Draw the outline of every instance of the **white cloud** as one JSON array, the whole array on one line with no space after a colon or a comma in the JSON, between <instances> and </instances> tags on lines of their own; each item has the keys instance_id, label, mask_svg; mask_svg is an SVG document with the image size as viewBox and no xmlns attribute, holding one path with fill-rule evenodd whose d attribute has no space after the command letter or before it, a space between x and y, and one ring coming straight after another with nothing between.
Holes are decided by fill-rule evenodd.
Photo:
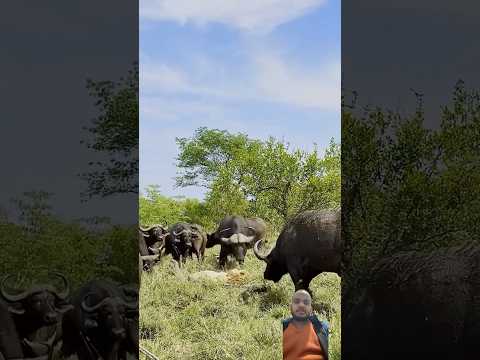
<instances>
[{"instance_id":1,"label":"white cloud","mask_svg":"<svg viewBox=\"0 0 480 360\"><path fill-rule=\"evenodd\" d=\"M188 81L186 74L181 71L168 66L164 64L158 64L154 65L142 65L140 72L140 76L141 90L147 93L154 91L171 92L181 92L188 91L191 87Z\"/></svg>"},{"instance_id":2,"label":"white cloud","mask_svg":"<svg viewBox=\"0 0 480 360\"><path fill-rule=\"evenodd\" d=\"M315 108L319 108L327 110L338 110L340 105L341 77L341 69L340 60L318 66L317 68L311 69L302 68L288 63L280 57L269 54L263 54L256 57L255 60L257 66L255 78L259 94L262 98L297 106L302 107Z\"/></svg>"},{"instance_id":3,"label":"white cloud","mask_svg":"<svg viewBox=\"0 0 480 360\"><path fill-rule=\"evenodd\" d=\"M194 108L204 112L209 110L211 106L206 106L205 99L209 98L209 105L233 101L263 101L280 103L302 108L313 108L325 110L338 110L340 105L340 83L341 69L339 60L324 63L312 68L290 63L282 57L272 53L264 52L260 54L252 54L251 65L249 74L228 73L224 76L217 75L213 72L207 75L169 66L165 64L149 61L140 67L140 75L142 110L145 114L160 113L166 118L175 117L168 101L161 101L161 95L172 95L185 94L197 96L201 101L188 103ZM174 108L179 109L175 104Z\"/></svg>"},{"instance_id":4,"label":"white cloud","mask_svg":"<svg viewBox=\"0 0 480 360\"><path fill-rule=\"evenodd\" d=\"M155 95L168 93L169 94L176 94L180 93L200 95L224 97L230 96L217 86L205 86L206 81L203 76L194 81L198 74L194 74L185 70L162 63L156 63L150 60L141 64L140 71L140 90L143 96Z\"/></svg>"},{"instance_id":5,"label":"white cloud","mask_svg":"<svg viewBox=\"0 0 480 360\"><path fill-rule=\"evenodd\" d=\"M210 22L216 22L251 32L267 33L278 26L299 17L324 4L328 0L140 0L140 16L145 19L162 21L171 20L183 24L190 22L202 26Z\"/></svg>"},{"instance_id":6,"label":"white cloud","mask_svg":"<svg viewBox=\"0 0 480 360\"><path fill-rule=\"evenodd\" d=\"M141 117L147 119L160 120L164 122L174 123L184 117L189 118L194 118L209 119L214 116L219 117L224 112L224 108L218 104L214 104L202 101L191 101L176 99L166 99L161 97L153 96L149 97L141 98L140 105Z\"/></svg>"}]
</instances>

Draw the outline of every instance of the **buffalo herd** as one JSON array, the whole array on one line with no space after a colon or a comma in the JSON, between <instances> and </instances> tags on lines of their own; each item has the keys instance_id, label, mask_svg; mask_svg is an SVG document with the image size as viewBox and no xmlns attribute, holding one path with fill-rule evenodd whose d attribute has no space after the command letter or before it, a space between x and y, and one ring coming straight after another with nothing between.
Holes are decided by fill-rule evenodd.
<instances>
[{"instance_id":1,"label":"buffalo herd","mask_svg":"<svg viewBox=\"0 0 480 360\"><path fill-rule=\"evenodd\" d=\"M275 247L267 254L263 254L259 248L265 238L266 230L266 222L260 218L246 218L239 216L226 216L220 222L217 228L213 233L207 234L200 225L181 222L167 228L161 225L154 225L147 228L139 227L139 270L148 270L165 255L171 254L172 257L181 267L188 257L193 258L194 253L199 261L203 261L205 249L220 245L220 251L218 259L220 268L236 261L239 265L243 265L248 249L252 249L256 257L266 263L264 278L277 282L288 272L296 288L309 290L309 284L314 277L323 272L334 272L340 275L342 252L340 212L332 210L313 210L301 212L290 220L285 226L278 238Z\"/></svg>"},{"instance_id":2,"label":"buffalo herd","mask_svg":"<svg viewBox=\"0 0 480 360\"><path fill-rule=\"evenodd\" d=\"M125 360L129 353L131 358L138 358L138 286L126 284L122 285L108 280L93 280L82 287L71 296L69 284L65 276L59 273L51 273L53 279L61 280L61 286L45 285L35 285L23 290L7 284L16 278L12 275L5 276L0 285L0 359L35 359L42 360L59 359L74 356L80 360Z\"/></svg>"},{"instance_id":3,"label":"buffalo herd","mask_svg":"<svg viewBox=\"0 0 480 360\"><path fill-rule=\"evenodd\" d=\"M432 356L448 359L480 359L478 344L480 336L480 247L475 242L458 247L440 249L429 253L407 252L381 258L372 269L369 283L363 286L352 306L342 312L342 359L423 359ZM322 272L333 272L341 276L344 258L344 241L341 236L341 217L339 211L323 210L312 210L299 213L285 224L272 249L265 250L265 222L258 218L245 218L238 216L225 216L214 233L208 234L199 226L194 224L179 223L167 229L159 225L145 229L140 229L141 239L141 264L146 271L165 254L171 254L173 258L181 263L195 252L199 261L203 259L205 249L220 245L219 266L224 267L230 260L242 264L248 249L252 249L255 256L265 263L264 279L278 282L288 272L296 290L304 289L310 292L309 285L312 279Z\"/></svg>"},{"instance_id":4,"label":"buffalo herd","mask_svg":"<svg viewBox=\"0 0 480 360\"><path fill-rule=\"evenodd\" d=\"M437 358L454 359L479 359L478 342L480 335L480 248L476 243L422 254L417 252L401 253L380 260L372 269L369 284L365 286L353 306L342 312L342 359L422 359L434 354ZM13 282L15 275L5 276L0 282L0 359L30 359L49 360L75 356L80 360L125 360L127 356L139 359L138 284L121 284L106 280L92 280L72 294L66 277L60 273L50 273L56 286L41 284L19 289ZM168 227L157 225L139 228L139 272L148 271L165 256L170 255L179 266L183 266L188 258L203 262L206 248L220 246L218 264L221 268L232 262L243 264L249 248L257 258L265 264L264 279L278 282L285 274L289 274L295 288L309 290L310 281L321 272L334 272L341 276L343 249L341 234L340 211L314 210L301 212L286 223L273 248L266 251L265 241L266 225L262 219L226 215L213 233L207 233L200 225L181 222Z\"/></svg>"}]
</instances>

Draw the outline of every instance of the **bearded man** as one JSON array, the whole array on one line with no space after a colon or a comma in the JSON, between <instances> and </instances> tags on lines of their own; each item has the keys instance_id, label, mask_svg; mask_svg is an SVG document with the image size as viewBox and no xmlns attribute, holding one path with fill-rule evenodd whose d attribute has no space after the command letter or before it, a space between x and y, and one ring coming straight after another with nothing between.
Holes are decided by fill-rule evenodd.
<instances>
[{"instance_id":1,"label":"bearded man","mask_svg":"<svg viewBox=\"0 0 480 360\"><path fill-rule=\"evenodd\" d=\"M293 295L290 307L292 317L282 321L283 327L283 360L328 360L328 343L329 325L327 321L320 321L313 312L312 307L312 300L310 294L305 290L298 290Z\"/></svg>"}]
</instances>

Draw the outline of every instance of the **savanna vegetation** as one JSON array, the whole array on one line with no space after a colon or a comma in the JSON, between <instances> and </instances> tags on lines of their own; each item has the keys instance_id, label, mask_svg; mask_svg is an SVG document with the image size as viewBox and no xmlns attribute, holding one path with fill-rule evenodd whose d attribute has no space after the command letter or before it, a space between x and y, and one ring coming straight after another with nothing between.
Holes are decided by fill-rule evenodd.
<instances>
[{"instance_id":1,"label":"savanna vegetation","mask_svg":"<svg viewBox=\"0 0 480 360\"><path fill-rule=\"evenodd\" d=\"M231 269L227 274L227 281L210 279L194 280L188 277L202 270L217 270L216 265L219 248L207 249L205 263L200 265L196 261L188 261L184 270L176 270L169 259L165 259L149 273L142 273L140 311L140 345L153 353L160 359L222 359L229 360L246 359L282 359L282 332L281 319L291 316L288 306L295 288L287 274L277 285L263 280L263 273L265 265L255 258L250 250L240 274ZM341 323L340 278L334 273L325 273L316 277L310 285L315 297L314 301L319 318L328 320L331 328L330 341L330 359L340 360L341 336Z\"/></svg>"},{"instance_id":2,"label":"savanna vegetation","mask_svg":"<svg viewBox=\"0 0 480 360\"><path fill-rule=\"evenodd\" d=\"M27 286L42 280L43 275L53 270L63 272L71 282L73 290L93 278L107 278L123 283L138 282L137 236L135 224L127 225L112 224L109 218L99 217L92 217L76 220L64 220L54 215L52 198L55 194L36 189L30 189L12 200L14 210L5 205L0 213L0 243L2 250L2 260L0 264L0 274L14 273L21 277L19 286ZM78 175L86 181L82 200L87 201L94 197L98 198L131 193L138 193L138 64L134 63L127 75L117 81L87 79L86 88L97 111L96 115L84 129L82 144L92 151L91 155L98 160L89 162L87 171ZM83 189L71 189L80 193Z\"/></svg>"},{"instance_id":3,"label":"savanna vegetation","mask_svg":"<svg viewBox=\"0 0 480 360\"><path fill-rule=\"evenodd\" d=\"M18 198L14 199L19 216L17 221L11 222L6 214L0 220L0 245L2 249L3 260L0 264L0 274L19 274L21 278L17 286L29 286L39 281L50 271L61 271L71 283L72 289L76 289L92 278L108 278L123 283L136 282L138 278L137 265L137 248L133 246L136 233L135 227L115 226L109 223L107 219L97 218L91 218L70 222L62 221L52 215L50 201L50 194L42 191L31 191Z\"/></svg>"},{"instance_id":4,"label":"savanna vegetation","mask_svg":"<svg viewBox=\"0 0 480 360\"><path fill-rule=\"evenodd\" d=\"M342 119L342 227L346 247L344 257L346 266L342 280L342 301L346 306L356 298L355 293L368 282L370 269L380 258L406 250L429 250L478 240L480 220L480 95L478 91L467 89L463 81L458 81L453 92L451 102L443 107L439 121L435 121L436 127L427 127L422 96L417 97L417 110L406 116L377 107L362 107L357 104L343 104Z\"/></svg>"},{"instance_id":5,"label":"savanna vegetation","mask_svg":"<svg viewBox=\"0 0 480 360\"><path fill-rule=\"evenodd\" d=\"M154 186L149 187L140 198L140 223L145 225L155 223L172 223L171 215L178 222L177 214L187 220L198 223L208 229L213 229L221 218L227 214L261 217L270 223L274 231L279 231L288 219L299 212L308 209L335 208L340 205L340 146L332 140L322 156L316 148L310 153L295 149L290 149L289 145L272 138L265 141L250 138L244 134L233 134L215 129L199 128L191 138L178 138L177 142L180 150L177 167L181 174L176 178L178 187L194 185L208 188L205 200L201 203L195 200L170 200L160 195L159 189Z\"/></svg>"},{"instance_id":6,"label":"savanna vegetation","mask_svg":"<svg viewBox=\"0 0 480 360\"><path fill-rule=\"evenodd\" d=\"M273 138L266 140L251 139L245 134L233 134L215 129L199 128L191 138L177 138L180 151L177 166L180 173L176 181L179 187L197 185L207 187L205 201L185 198L170 198L161 194L158 187L150 185L140 197L140 221L141 225L168 224L183 221L201 224L209 232L213 232L224 215L236 214L248 217L259 216L268 222L267 241L272 247L284 223L300 211L308 209L338 208L340 203L340 146L332 141L322 155L316 148L311 152L292 149L286 144ZM288 305L294 289L288 274L277 285L263 280L264 263L255 258L251 250L247 254L244 266L239 270L227 271L227 280L191 279L192 275L203 270L219 271L216 258L219 253L219 246L206 250L205 262L188 261L185 268L178 270L172 264L170 258L165 258L149 273L143 273L141 285L140 323L141 345L162 359L282 359L282 333L280 319L290 316ZM340 278L335 274L322 274L313 280L311 287L320 317L329 321L331 325L330 348L331 359L340 359Z\"/></svg>"}]
</instances>

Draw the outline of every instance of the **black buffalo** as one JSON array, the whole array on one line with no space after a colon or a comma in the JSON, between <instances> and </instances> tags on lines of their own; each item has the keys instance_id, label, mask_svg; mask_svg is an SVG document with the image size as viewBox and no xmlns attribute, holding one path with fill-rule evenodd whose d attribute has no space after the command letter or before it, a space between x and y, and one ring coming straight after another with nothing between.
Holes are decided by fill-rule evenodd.
<instances>
[{"instance_id":1,"label":"black buffalo","mask_svg":"<svg viewBox=\"0 0 480 360\"><path fill-rule=\"evenodd\" d=\"M73 308L68 302L69 290L69 285L67 280L62 274L54 273L55 276L62 280L63 285L62 288L58 289L51 285L35 285L26 290L24 289L18 289L14 292L7 290L7 285L8 281L14 278L14 275L9 275L4 278L0 286L0 292L8 307L8 311L12 316L15 326L16 332L23 345L22 350L25 357L38 357L45 356L49 354L58 353L62 335L61 326L61 321L64 314Z\"/></svg>"},{"instance_id":2,"label":"black buffalo","mask_svg":"<svg viewBox=\"0 0 480 360\"><path fill-rule=\"evenodd\" d=\"M162 250L165 245L165 238L167 237L168 233L167 229L161 225L157 224L156 225L152 225L146 228L139 227L139 231L142 235L144 240L139 246L140 252L143 255L157 253Z\"/></svg>"},{"instance_id":3,"label":"black buffalo","mask_svg":"<svg viewBox=\"0 0 480 360\"><path fill-rule=\"evenodd\" d=\"M200 225L196 224L192 224L184 222L173 224L169 229L169 234L166 238L165 247L165 255L171 254L174 260L176 260L180 265L186 261L187 257L191 257L192 259L194 253L199 261L203 261L204 254L207 241L207 237L206 233Z\"/></svg>"},{"instance_id":4,"label":"black buffalo","mask_svg":"<svg viewBox=\"0 0 480 360\"><path fill-rule=\"evenodd\" d=\"M66 356L76 354L80 360L96 360L100 357L105 360L111 360L126 359L127 352L138 358L138 289L118 285L106 280L93 280L81 288L72 299L75 309L67 313L63 322L64 341L63 352Z\"/></svg>"},{"instance_id":5,"label":"black buffalo","mask_svg":"<svg viewBox=\"0 0 480 360\"><path fill-rule=\"evenodd\" d=\"M204 260L204 255L207 242L207 234L203 228L203 227L197 224L190 224L191 231L190 236L192 246L190 250L189 256L193 259L193 254L195 254L199 262Z\"/></svg>"},{"instance_id":6,"label":"black buffalo","mask_svg":"<svg viewBox=\"0 0 480 360\"><path fill-rule=\"evenodd\" d=\"M220 266L224 267L229 257L234 257L239 264L243 265L247 249L251 248L256 241L259 241L265 237L266 225L262 219L258 218L244 218L240 216L228 216L223 218L215 232L211 234L208 234L207 249L216 245L221 245L219 260Z\"/></svg>"},{"instance_id":7,"label":"black buffalo","mask_svg":"<svg viewBox=\"0 0 480 360\"><path fill-rule=\"evenodd\" d=\"M441 249L429 253L403 252L383 259L369 272L368 285L364 286L357 303L348 311L341 311L345 318L342 322L342 359L374 360L385 359L428 359L433 358L467 360L480 359L480 350L477 343L480 338L480 245L467 244L463 246Z\"/></svg>"},{"instance_id":8,"label":"black buffalo","mask_svg":"<svg viewBox=\"0 0 480 360\"><path fill-rule=\"evenodd\" d=\"M0 358L8 360L11 359L20 359L24 358L24 356L21 344L12 315L8 309L8 305L4 301L0 301Z\"/></svg>"},{"instance_id":9,"label":"black buffalo","mask_svg":"<svg viewBox=\"0 0 480 360\"><path fill-rule=\"evenodd\" d=\"M139 249L139 253L141 257L141 266L145 271L149 271L153 266L160 258L162 251L165 246L165 240L168 235L168 231L163 226L159 225L152 225L151 227L145 228L140 227L138 237Z\"/></svg>"},{"instance_id":10,"label":"black buffalo","mask_svg":"<svg viewBox=\"0 0 480 360\"><path fill-rule=\"evenodd\" d=\"M300 213L288 222L277 239L275 247L266 255L261 255L258 246L260 241L255 242L254 252L257 257L267 263L263 278L277 282L287 273L289 273L296 290L303 289L309 291L309 284L314 277L323 272L334 272L340 275L340 269L342 257L341 227L340 212L327 210L311 210Z\"/></svg>"}]
</instances>

